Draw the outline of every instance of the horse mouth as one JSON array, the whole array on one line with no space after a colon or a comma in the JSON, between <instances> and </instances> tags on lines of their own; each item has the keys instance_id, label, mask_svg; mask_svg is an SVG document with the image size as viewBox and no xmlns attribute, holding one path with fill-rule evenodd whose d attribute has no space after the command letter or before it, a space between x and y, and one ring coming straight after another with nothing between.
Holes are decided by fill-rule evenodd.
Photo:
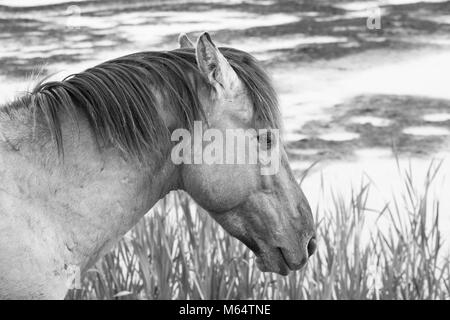
<instances>
[{"instance_id":1,"label":"horse mouth","mask_svg":"<svg viewBox=\"0 0 450 320\"><path fill-rule=\"evenodd\" d=\"M273 272L279 274L283 276L287 276L291 271L299 270L307 263L307 259L301 259L300 263L293 262L291 257L285 249L277 247L265 252L260 252L256 257L256 262L259 269L263 272Z\"/></svg>"}]
</instances>

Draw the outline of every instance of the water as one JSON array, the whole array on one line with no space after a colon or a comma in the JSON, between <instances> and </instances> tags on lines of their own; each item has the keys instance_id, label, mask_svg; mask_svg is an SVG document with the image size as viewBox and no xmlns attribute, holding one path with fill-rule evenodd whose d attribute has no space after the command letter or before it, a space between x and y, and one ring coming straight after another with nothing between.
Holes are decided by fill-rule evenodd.
<instances>
[{"instance_id":1,"label":"water","mask_svg":"<svg viewBox=\"0 0 450 320\"><path fill-rule=\"evenodd\" d=\"M348 132L332 132L334 133L329 133L320 135L319 138L323 140L338 142L354 140L358 138L360 136L356 133Z\"/></svg>"},{"instance_id":2,"label":"water","mask_svg":"<svg viewBox=\"0 0 450 320\"><path fill-rule=\"evenodd\" d=\"M416 127L409 127L403 130L404 134L423 136L443 136L448 135L450 134L450 130L443 128L431 126L418 126Z\"/></svg>"},{"instance_id":3,"label":"water","mask_svg":"<svg viewBox=\"0 0 450 320\"><path fill-rule=\"evenodd\" d=\"M67 0L19 0L21 1L15 0L0 0L0 5L3 5L13 7L31 7L49 5L65 3L70 2ZM78 2L87 1L85 0L70 0L71 3Z\"/></svg>"},{"instance_id":4,"label":"water","mask_svg":"<svg viewBox=\"0 0 450 320\"><path fill-rule=\"evenodd\" d=\"M446 150L449 141L450 101L448 78L450 71L450 37L444 25L450 23L449 18L439 7L405 8L406 17L418 17L442 26L443 31L432 33L425 29L412 30L402 24L382 34L366 31L364 16L368 7L383 4L386 16L390 14L393 5L403 5L417 1L389 1L352 2L336 4L330 1L330 7L339 7L345 11L338 15L306 9L288 10L275 1L251 2L234 1L227 3L227 8L209 3L199 7L179 10L177 5L168 5L162 10L157 7L134 8L130 5L129 10L121 10L120 6L128 7L127 3L111 5L107 2L84 4L80 1L81 14L69 22L70 15L64 6L46 9L38 16L35 11L0 12L10 18L32 19L23 25L19 22L2 35L0 54L0 104L30 88L27 76L40 65L46 74L56 73L50 78L58 79L106 60L137 51L176 48L177 33L186 32L194 36L205 30L210 31L219 44L230 45L250 52L263 61L273 78L279 94L285 125L285 138L295 173L299 175L314 162L319 161L304 182L303 188L313 207L331 205L332 191L348 196L365 178L374 184L368 205L379 210L391 199L393 193L399 193L403 188L392 146L392 138L401 144L397 155L401 168L413 167L418 188L422 187L425 173L432 158L443 159L442 172L431 193L442 200L443 221L450 227L450 202L444 192L450 189L447 175L450 171L449 159ZM23 6L61 3L65 1L42 0L38 1L0 1L2 5ZM325 179L327 195L322 196L322 180ZM445 5L449 1L425 1Z\"/></svg>"},{"instance_id":5,"label":"water","mask_svg":"<svg viewBox=\"0 0 450 320\"><path fill-rule=\"evenodd\" d=\"M439 113L435 114L428 114L424 116L424 120L428 122L442 122L449 121L450 119L450 114L448 113Z\"/></svg>"},{"instance_id":6,"label":"water","mask_svg":"<svg viewBox=\"0 0 450 320\"><path fill-rule=\"evenodd\" d=\"M246 51L251 53L260 60L267 60L275 57L276 55L272 52L290 49L293 49L300 46L325 44L340 43L344 43L349 40L345 37L317 36L310 36L303 34L295 34L293 35L283 36L266 38L263 42L259 37L253 37L245 39L245 42L241 41L232 41L229 45L238 49Z\"/></svg>"},{"instance_id":7,"label":"water","mask_svg":"<svg viewBox=\"0 0 450 320\"><path fill-rule=\"evenodd\" d=\"M402 5L420 3L438 3L447 2L447 0L379 0L377 1L355 1L344 3L337 4L336 6L343 9L351 11L360 11L369 9L375 7L379 6L394 5Z\"/></svg>"},{"instance_id":8,"label":"water","mask_svg":"<svg viewBox=\"0 0 450 320\"><path fill-rule=\"evenodd\" d=\"M370 124L371 126L378 127L384 127L388 126L392 123L389 119L371 116L359 116L357 117L353 117L350 119L350 123L351 122L359 124Z\"/></svg>"}]
</instances>

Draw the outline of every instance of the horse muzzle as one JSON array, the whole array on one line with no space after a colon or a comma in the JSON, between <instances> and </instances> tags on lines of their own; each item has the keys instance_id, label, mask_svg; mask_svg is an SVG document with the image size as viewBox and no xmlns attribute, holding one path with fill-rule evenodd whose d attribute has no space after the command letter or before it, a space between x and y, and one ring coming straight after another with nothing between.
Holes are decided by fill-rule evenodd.
<instances>
[{"instance_id":1,"label":"horse muzzle","mask_svg":"<svg viewBox=\"0 0 450 320\"><path fill-rule=\"evenodd\" d=\"M273 272L284 276L288 275L290 271L300 270L306 265L309 257L316 251L317 243L315 235L305 238L305 239L299 248L294 249L285 247L269 247L263 248L262 246L256 255L256 262L259 269L263 272Z\"/></svg>"}]
</instances>

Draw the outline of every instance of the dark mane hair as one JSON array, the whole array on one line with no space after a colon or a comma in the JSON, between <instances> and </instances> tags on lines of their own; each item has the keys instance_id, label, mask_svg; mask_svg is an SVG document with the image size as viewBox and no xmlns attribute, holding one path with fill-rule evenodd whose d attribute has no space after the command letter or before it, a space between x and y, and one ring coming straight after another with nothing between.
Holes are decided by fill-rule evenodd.
<instances>
[{"instance_id":1,"label":"dark mane hair","mask_svg":"<svg viewBox=\"0 0 450 320\"><path fill-rule=\"evenodd\" d=\"M30 93L10 105L9 108L17 108L17 104L37 110L45 119L52 136L56 142L59 152L63 152L61 128L59 113L64 110L70 113L81 109L86 115L98 139L112 143L128 154L142 158L151 151L161 150L163 139L167 139L170 133L158 111L156 93L164 103L161 107L166 108L187 128L192 128L193 121L202 119L204 114L198 95L199 84L207 85L197 68L194 49L178 49L173 51L159 52L145 52L133 54L105 62L78 74L71 75L62 81L44 83L39 85ZM254 105L255 117L266 122L268 127L280 128L280 119L276 95L267 75L256 60L247 53L232 48L219 48L223 53L247 88Z\"/></svg>"}]
</instances>

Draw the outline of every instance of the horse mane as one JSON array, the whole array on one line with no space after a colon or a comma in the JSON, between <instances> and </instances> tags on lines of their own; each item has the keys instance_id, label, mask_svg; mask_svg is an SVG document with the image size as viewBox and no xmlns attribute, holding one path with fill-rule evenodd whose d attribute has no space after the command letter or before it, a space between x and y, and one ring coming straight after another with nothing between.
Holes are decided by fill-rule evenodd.
<instances>
[{"instance_id":1,"label":"horse mane","mask_svg":"<svg viewBox=\"0 0 450 320\"><path fill-rule=\"evenodd\" d=\"M71 114L76 110L82 110L87 117L97 139L111 143L126 153L144 160L150 152L162 151L162 147L170 136L170 132L158 111L157 105L161 102L155 95L162 97L162 108L167 108L185 128L192 128L193 122L204 118L204 111L198 96L199 85L208 85L198 70L194 49L178 49L173 51L136 53L108 61L66 78L62 81L45 82L38 85L29 93L5 108L31 107L45 118L51 135L56 142L59 154L63 152L60 112L64 110ZM253 102L256 119L264 121L271 128L280 128L280 119L276 94L267 75L259 63L250 54L231 48L219 48L245 85Z\"/></svg>"}]
</instances>

